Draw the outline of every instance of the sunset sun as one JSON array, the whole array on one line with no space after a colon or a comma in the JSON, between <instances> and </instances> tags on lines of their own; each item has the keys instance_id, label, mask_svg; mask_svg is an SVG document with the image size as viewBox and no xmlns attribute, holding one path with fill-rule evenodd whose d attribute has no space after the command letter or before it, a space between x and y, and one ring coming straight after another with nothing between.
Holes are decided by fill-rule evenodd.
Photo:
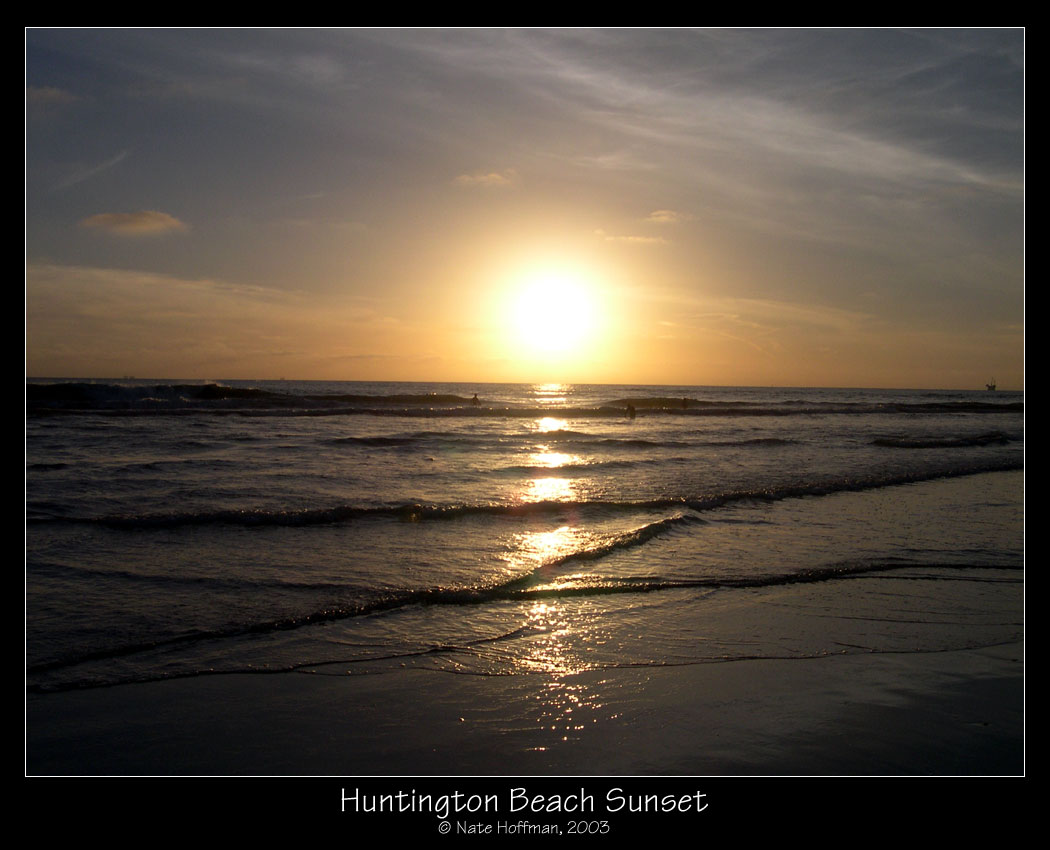
<instances>
[{"instance_id":1,"label":"sunset sun","mask_svg":"<svg viewBox=\"0 0 1050 850\"><path fill-rule=\"evenodd\" d=\"M564 356L581 352L596 334L600 308L594 288L582 273L574 271L545 269L527 273L521 277L508 299L507 318L513 344L522 354L542 357L557 355Z\"/></svg>"}]
</instances>

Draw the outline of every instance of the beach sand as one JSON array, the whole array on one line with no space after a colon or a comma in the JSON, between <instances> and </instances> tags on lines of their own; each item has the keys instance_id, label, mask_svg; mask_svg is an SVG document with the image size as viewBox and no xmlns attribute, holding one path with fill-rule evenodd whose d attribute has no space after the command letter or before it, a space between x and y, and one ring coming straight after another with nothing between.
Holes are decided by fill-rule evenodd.
<instances>
[{"instance_id":1,"label":"beach sand","mask_svg":"<svg viewBox=\"0 0 1050 850\"><path fill-rule=\"evenodd\" d=\"M550 775L1018 775L1024 771L1022 645L1010 644L988 648L928 653L850 655L592 671L557 678L546 674L479 678L411 668L377 676L265 675L236 674L29 696L27 708L27 772L32 775Z\"/></svg>"}]
</instances>

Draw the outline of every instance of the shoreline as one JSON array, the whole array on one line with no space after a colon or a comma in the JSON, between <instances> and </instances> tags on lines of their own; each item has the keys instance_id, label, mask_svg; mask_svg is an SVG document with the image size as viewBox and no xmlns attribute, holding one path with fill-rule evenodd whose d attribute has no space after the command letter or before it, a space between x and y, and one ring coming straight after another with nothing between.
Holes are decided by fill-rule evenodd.
<instances>
[{"instance_id":1,"label":"shoreline","mask_svg":"<svg viewBox=\"0 0 1050 850\"><path fill-rule=\"evenodd\" d=\"M32 776L490 776L517 775L876 776L1023 775L1025 762L1023 642L990 647L932 652L842 654L816 658L768 659L658 667L601 669L561 676L543 673L495 677L460 675L425 669L400 669L379 675L225 674L26 697L26 774Z\"/></svg>"}]
</instances>

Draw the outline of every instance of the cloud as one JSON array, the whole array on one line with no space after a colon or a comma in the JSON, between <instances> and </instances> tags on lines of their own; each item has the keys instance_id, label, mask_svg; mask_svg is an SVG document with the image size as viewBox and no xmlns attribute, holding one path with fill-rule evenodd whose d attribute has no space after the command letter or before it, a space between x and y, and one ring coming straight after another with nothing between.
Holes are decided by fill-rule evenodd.
<instances>
[{"instance_id":1,"label":"cloud","mask_svg":"<svg viewBox=\"0 0 1050 850\"><path fill-rule=\"evenodd\" d=\"M671 244L670 241L662 237L654 237L627 235L610 235L601 229L597 229L593 232L605 241L619 243L642 246L663 245Z\"/></svg>"},{"instance_id":2,"label":"cloud","mask_svg":"<svg viewBox=\"0 0 1050 850\"><path fill-rule=\"evenodd\" d=\"M676 224L690 219L689 215L670 210L663 209L652 211L644 220L651 223L662 224Z\"/></svg>"},{"instance_id":3,"label":"cloud","mask_svg":"<svg viewBox=\"0 0 1050 850\"><path fill-rule=\"evenodd\" d=\"M517 180L517 173L515 169L511 168L500 172L476 172L472 174L463 174L456 177L453 182L460 186L488 188L502 188L509 187L515 184Z\"/></svg>"},{"instance_id":4,"label":"cloud","mask_svg":"<svg viewBox=\"0 0 1050 850\"><path fill-rule=\"evenodd\" d=\"M91 216L80 221L79 226L98 229L120 236L151 236L176 231L184 231L188 229L187 225L178 219L166 213L150 210L131 213L103 213Z\"/></svg>"},{"instance_id":5,"label":"cloud","mask_svg":"<svg viewBox=\"0 0 1050 850\"><path fill-rule=\"evenodd\" d=\"M245 377L290 374L346 375L347 358L361 358L361 373L378 380L385 360L371 363L366 358L398 357L393 366L407 381L418 358L407 342L423 336L419 328L398 329L397 321L375 310L369 299L343 296L323 299L257 285L206 278L195 279L135 270L28 262L26 272L27 368L30 374L92 376L177 374L181 377Z\"/></svg>"},{"instance_id":6,"label":"cloud","mask_svg":"<svg viewBox=\"0 0 1050 850\"><path fill-rule=\"evenodd\" d=\"M74 102L78 99L74 94L58 88L49 86L26 86L26 100L27 106L49 107L62 105Z\"/></svg>"},{"instance_id":7,"label":"cloud","mask_svg":"<svg viewBox=\"0 0 1050 850\"><path fill-rule=\"evenodd\" d=\"M53 186L53 190L64 189L84 181L117 165L129 155L129 151L124 150L105 162L85 168L81 169L65 179Z\"/></svg>"}]
</instances>

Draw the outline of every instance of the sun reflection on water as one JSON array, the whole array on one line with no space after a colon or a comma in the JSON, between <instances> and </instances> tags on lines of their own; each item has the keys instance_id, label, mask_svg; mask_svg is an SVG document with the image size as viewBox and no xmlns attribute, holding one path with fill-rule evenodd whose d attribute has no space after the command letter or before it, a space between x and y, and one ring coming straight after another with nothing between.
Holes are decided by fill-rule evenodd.
<instances>
[{"instance_id":1,"label":"sun reflection on water","mask_svg":"<svg viewBox=\"0 0 1050 850\"><path fill-rule=\"evenodd\" d=\"M539 478L528 481L521 495L522 500L528 502L555 501L570 501L575 493L574 483L571 479L557 478Z\"/></svg>"},{"instance_id":2,"label":"sun reflection on water","mask_svg":"<svg viewBox=\"0 0 1050 850\"><path fill-rule=\"evenodd\" d=\"M524 502L550 501L561 501L572 502L577 496L576 482L570 478L554 477L539 477L523 482L519 497ZM535 468L558 469L583 462L579 455L561 451L555 451L548 442L538 442L531 450L528 456L528 465ZM538 436L567 430L568 424L566 420L553 417L542 417L530 425Z\"/></svg>"},{"instance_id":3,"label":"sun reflection on water","mask_svg":"<svg viewBox=\"0 0 1050 850\"><path fill-rule=\"evenodd\" d=\"M547 447L540 447L539 450L530 455L529 461L532 466L552 468L558 468L573 463L580 462L580 457L562 452L554 452L547 450Z\"/></svg>"},{"instance_id":4,"label":"sun reflection on water","mask_svg":"<svg viewBox=\"0 0 1050 850\"><path fill-rule=\"evenodd\" d=\"M593 544L593 535L584 532L581 528L568 525L564 525L556 529L548 531L526 531L515 534L510 542L510 554L508 560L516 564L518 573L523 568L534 572L544 566L555 564L571 554L582 550ZM547 581L556 577L535 573L535 580L547 586Z\"/></svg>"},{"instance_id":5,"label":"sun reflection on water","mask_svg":"<svg viewBox=\"0 0 1050 850\"><path fill-rule=\"evenodd\" d=\"M579 604L568 605L556 596L550 599L537 599L525 608L524 635L514 654L514 665L520 672L545 675L549 680L534 696L539 702L533 722L560 738L577 737L586 726L597 722L604 706L592 687L573 679L574 675L596 668L596 655L604 641L598 621L584 614ZM511 558L515 574L527 570L529 590L555 594L564 589L592 585L595 576L571 568L565 558L595 546L598 540L594 532L575 522L574 503L580 500L578 479L546 475L521 482L518 498L524 502L566 502L566 515L559 527L524 531L514 535ZM537 442L530 448L528 463L532 468L569 471L564 468L585 462L578 454L557 450L564 446L556 441L558 433L571 431L569 421L555 416L544 416L529 424ZM565 403L565 386L547 385L533 389L538 400L542 403Z\"/></svg>"},{"instance_id":6,"label":"sun reflection on water","mask_svg":"<svg viewBox=\"0 0 1050 850\"><path fill-rule=\"evenodd\" d=\"M518 661L522 672L546 674L549 678L533 697L539 703L533 720L540 729L547 730L563 740L576 737L590 725L597 723L606 715L602 685L575 679L575 675L597 668L585 658L588 645L599 636L595 631L597 623L576 608L571 612L560 602L537 601L527 611L527 625L534 634Z\"/></svg>"},{"instance_id":7,"label":"sun reflection on water","mask_svg":"<svg viewBox=\"0 0 1050 850\"><path fill-rule=\"evenodd\" d=\"M535 427L538 432L543 433L549 433L554 431L558 431L566 429L568 424L566 420L550 416L546 416L537 420Z\"/></svg>"},{"instance_id":8,"label":"sun reflection on water","mask_svg":"<svg viewBox=\"0 0 1050 850\"><path fill-rule=\"evenodd\" d=\"M520 664L526 671L551 673L558 675L565 675L585 669L568 651L568 638L570 634L570 623L565 618L560 605L540 601L533 604L527 614L526 628L535 635L529 642L528 649L521 657Z\"/></svg>"},{"instance_id":9,"label":"sun reflection on water","mask_svg":"<svg viewBox=\"0 0 1050 850\"><path fill-rule=\"evenodd\" d=\"M536 401L541 405L560 405L567 403L567 393L570 391L571 385L556 383L548 383L533 386L533 395Z\"/></svg>"}]
</instances>

